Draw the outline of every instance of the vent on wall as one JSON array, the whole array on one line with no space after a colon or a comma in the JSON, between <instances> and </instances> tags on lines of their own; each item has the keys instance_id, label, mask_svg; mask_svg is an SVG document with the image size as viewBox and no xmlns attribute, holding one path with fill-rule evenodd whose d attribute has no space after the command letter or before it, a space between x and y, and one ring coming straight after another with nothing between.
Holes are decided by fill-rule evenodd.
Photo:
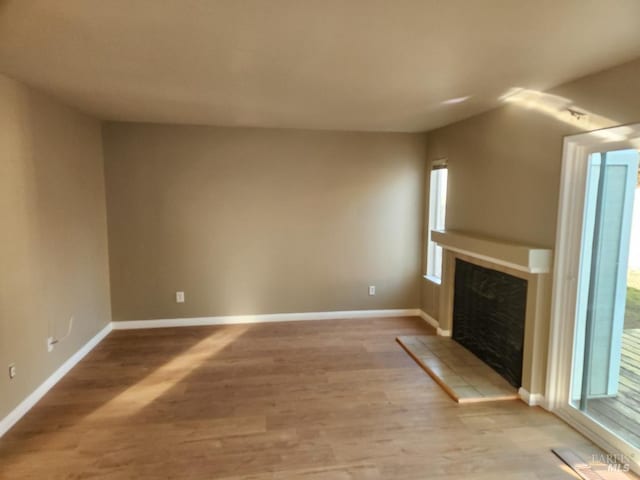
<instances>
[{"instance_id":1,"label":"vent on wall","mask_svg":"<svg viewBox=\"0 0 640 480\"><path fill-rule=\"evenodd\" d=\"M513 276L456 259L453 316L453 338L494 369L515 387L521 387L524 329L526 309L527 281Z\"/></svg>"}]
</instances>

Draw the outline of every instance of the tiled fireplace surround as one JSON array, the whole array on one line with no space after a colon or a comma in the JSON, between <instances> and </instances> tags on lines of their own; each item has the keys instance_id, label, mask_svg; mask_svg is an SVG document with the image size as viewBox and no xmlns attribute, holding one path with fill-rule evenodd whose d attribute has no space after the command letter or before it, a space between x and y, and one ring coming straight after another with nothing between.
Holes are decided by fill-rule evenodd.
<instances>
[{"instance_id":1,"label":"tiled fireplace surround","mask_svg":"<svg viewBox=\"0 0 640 480\"><path fill-rule=\"evenodd\" d=\"M523 354L522 386L519 391L520 397L530 405L541 404L543 400L546 372L552 262L552 250L494 239L467 232L446 230L448 231L432 231L431 239L444 248L443 268L439 302L439 331L449 335L453 327L453 309L455 266L457 258L476 265L508 274L527 281L527 289Z\"/></svg>"}]
</instances>

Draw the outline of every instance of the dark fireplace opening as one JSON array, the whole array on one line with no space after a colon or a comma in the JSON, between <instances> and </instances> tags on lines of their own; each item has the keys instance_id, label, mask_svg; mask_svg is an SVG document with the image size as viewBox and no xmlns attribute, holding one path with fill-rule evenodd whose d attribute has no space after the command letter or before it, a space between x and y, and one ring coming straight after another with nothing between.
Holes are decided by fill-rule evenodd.
<instances>
[{"instance_id":1,"label":"dark fireplace opening","mask_svg":"<svg viewBox=\"0 0 640 480\"><path fill-rule=\"evenodd\" d=\"M484 268L456 258L453 311L453 328L452 337L490 366L515 387L521 387L524 328L526 309L527 281L498 271Z\"/></svg>"}]
</instances>

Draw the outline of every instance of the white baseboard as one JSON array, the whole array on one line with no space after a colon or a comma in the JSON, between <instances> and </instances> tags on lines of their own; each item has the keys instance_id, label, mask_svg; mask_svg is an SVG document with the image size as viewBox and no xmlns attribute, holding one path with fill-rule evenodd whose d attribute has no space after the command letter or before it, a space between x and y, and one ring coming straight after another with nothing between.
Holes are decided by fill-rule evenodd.
<instances>
[{"instance_id":1,"label":"white baseboard","mask_svg":"<svg viewBox=\"0 0 640 480\"><path fill-rule=\"evenodd\" d=\"M0 422L0 438L11 428L61 379L98 344L112 331L112 323L110 322L99 332L66 361L34 391L4 418Z\"/></svg>"},{"instance_id":2,"label":"white baseboard","mask_svg":"<svg viewBox=\"0 0 640 480\"><path fill-rule=\"evenodd\" d=\"M437 334L438 336L451 337L452 335L452 334L451 330L444 330L438 327L437 330Z\"/></svg>"},{"instance_id":3,"label":"white baseboard","mask_svg":"<svg viewBox=\"0 0 640 480\"><path fill-rule=\"evenodd\" d=\"M522 387L519 387L518 394L522 400L530 406L545 406L545 401L543 394L532 394Z\"/></svg>"},{"instance_id":4,"label":"white baseboard","mask_svg":"<svg viewBox=\"0 0 640 480\"><path fill-rule=\"evenodd\" d=\"M439 327L439 322L431 316L422 310L419 310L419 311L418 315L431 326L436 329L440 328Z\"/></svg>"},{"instance_id":5,"label":"white baseboard","mask_svg":"<svg viewBox=\"0 0 640 480\"><path fill-rule=\"evenodd\" d=\"M440 328L439 321L435 319L428 314L422 310L419 310L419 316L424 320L431 326L436 329L437 336L451 337L451 330L445 330Z\"/></svg>"},{"instance_id":6,"label":"white baseboard","mask_svg":"<svg viewBox=\"0 0 640 480\"><path fill-rule=\"evenodd\" d=\"M115 330L179 327L258 323L294 321L305 321L374 318L420 316L420 309L391 309L387 310L363 310L320 312L290 313L247 315L238 315L203 317L145 320L116 321L112 322Z\"/></svg>"}]
</instances>

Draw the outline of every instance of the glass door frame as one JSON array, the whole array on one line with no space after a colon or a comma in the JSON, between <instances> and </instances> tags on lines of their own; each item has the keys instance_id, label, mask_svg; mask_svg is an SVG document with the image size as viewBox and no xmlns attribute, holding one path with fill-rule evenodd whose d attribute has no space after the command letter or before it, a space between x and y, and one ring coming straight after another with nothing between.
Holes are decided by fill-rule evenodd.
<instances>
[{"instance_id":1,"label":"glass door frame","mask_svg":"<svg viewBox=\"0 0 640 480\"><path fill-rule=\"evenodd\" d=\"M626 149L640 149L640 123L589 132L565 137L564 143L554 263L553 285L545 399L545 407L557 415L609 453L624 455L635 472L640 472L640 450L626 442L598 423L570 405L570 395L580 260L589 156L593 153Z\"/></svg>"}]
</instances>

